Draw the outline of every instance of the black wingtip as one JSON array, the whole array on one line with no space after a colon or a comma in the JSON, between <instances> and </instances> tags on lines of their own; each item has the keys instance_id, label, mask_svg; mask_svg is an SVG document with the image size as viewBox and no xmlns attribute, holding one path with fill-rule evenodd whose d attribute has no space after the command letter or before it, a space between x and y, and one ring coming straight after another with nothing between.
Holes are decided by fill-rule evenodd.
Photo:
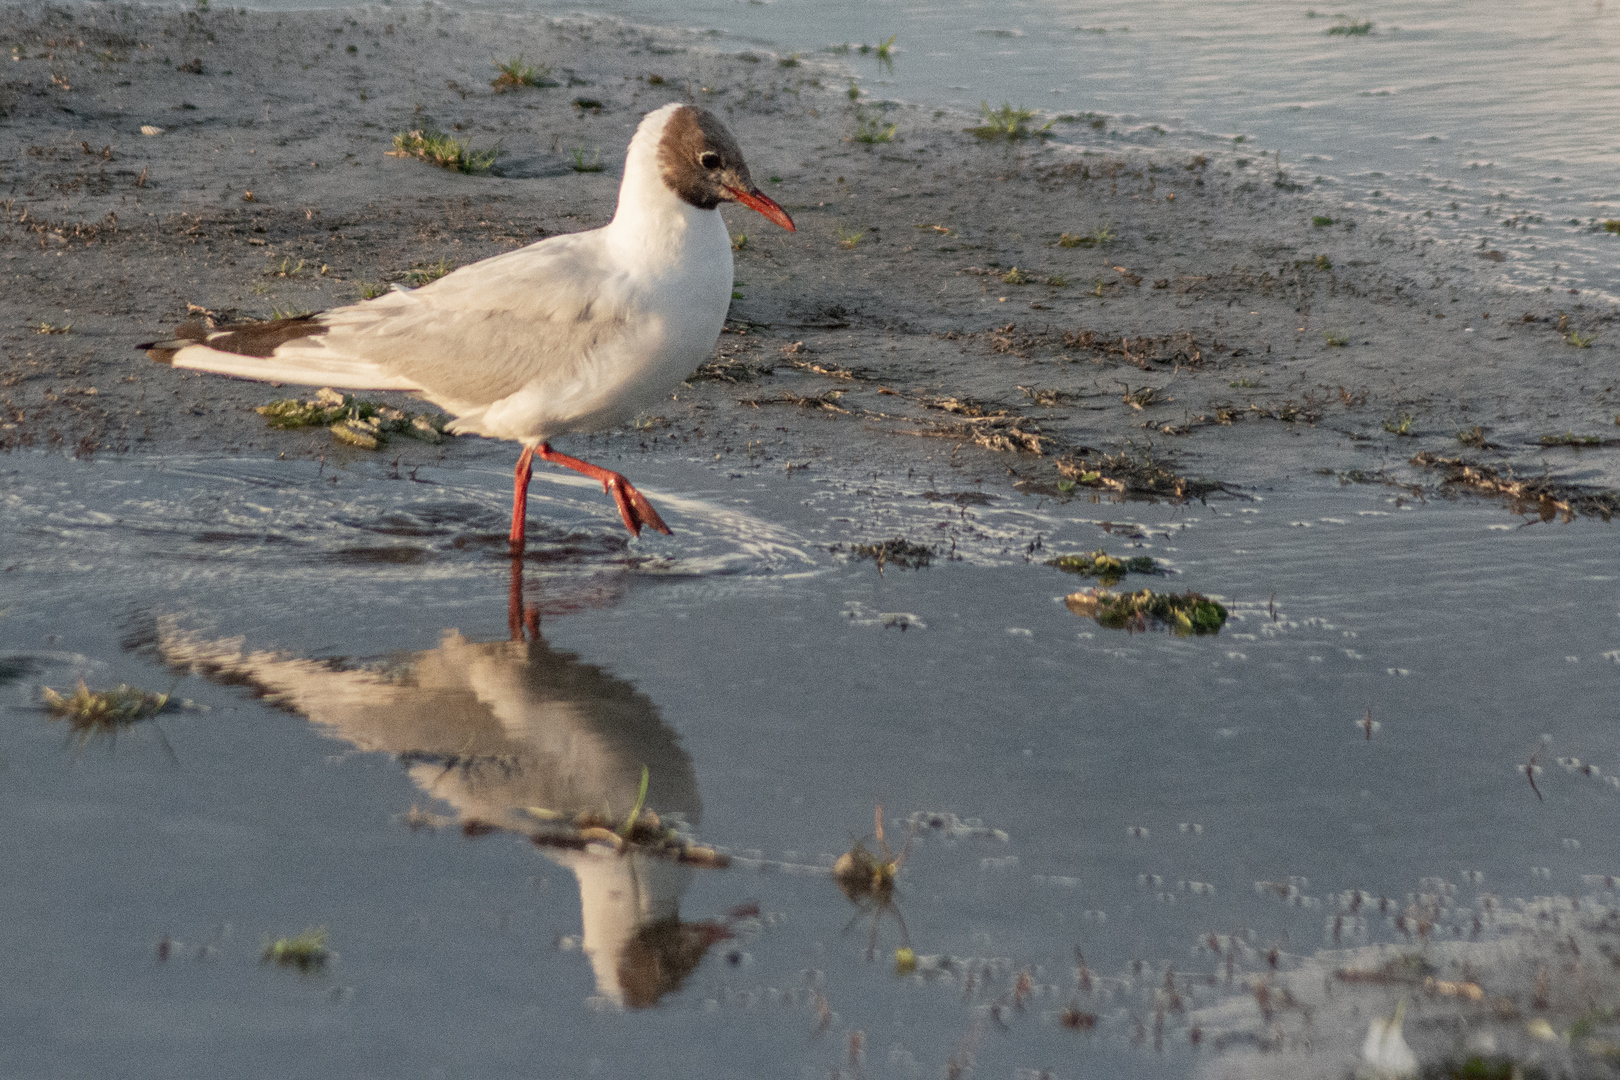
<instances>
[{"instance_id":1,"label":"black wingtip","mask_svg":"<svg viewBox=\"0 0 1620 1080\"><path fill-rule=\"evenodd\" d=\"M145 351L150 359L156 362L171 363L176 352L189 345L205 343L212 323L194 319L187 321L176 327L170 339L145 343L136 346L137 350Z\"/></svg>"}]
</instances>

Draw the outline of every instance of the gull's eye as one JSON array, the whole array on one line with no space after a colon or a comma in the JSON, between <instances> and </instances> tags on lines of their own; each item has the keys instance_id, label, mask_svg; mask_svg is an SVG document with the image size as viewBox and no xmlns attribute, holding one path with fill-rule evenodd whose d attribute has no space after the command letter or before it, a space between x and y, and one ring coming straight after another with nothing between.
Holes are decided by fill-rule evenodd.
<instances>
[{"instance_id":1,"label":"gull's eye","mask_svg":"<svg viewBox=\"0 0 1620 1080\"><path fill-rule=\"evenodd\" d=\"M720 167L721 163L721 156L713 151L705 151L698 159L701 166L706 169L712 170Z\"/></svg>"}]
</instances>

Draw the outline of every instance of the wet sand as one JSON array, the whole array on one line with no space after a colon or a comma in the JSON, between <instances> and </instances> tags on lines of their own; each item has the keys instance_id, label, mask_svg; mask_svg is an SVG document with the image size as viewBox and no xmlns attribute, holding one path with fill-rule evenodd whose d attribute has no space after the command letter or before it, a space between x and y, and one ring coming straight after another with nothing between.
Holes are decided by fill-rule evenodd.
<instances>
[{"instance_id":1,"label":"wet sand","mask_svg":"<svg viewBox=\"0 0 1620 1080\"><path fill-rule=\"evenodd\" d=\"M643 113L671 99L713 108L737 131L758 180L799 222L791 236L733 207L739 299L709 378L677 394L640 433L704 458L749 448L754 466L830 455L849 465L939 462L1040 490L1099 471L1098 490L1171 490L1154 471L1233 485L1268 485L1314 473L1436 484L1438 473L1406 464L1420 449L1603 490L1617 484L1614 313L1567 294L1490 292L1475 281L1482 252L1421 245L1380 217L1352 221L1312 191L1308 173L1267 158L1169 156L1122 144L1080 117L1057 120L1058 140L983 141L963 132L973 118L847 96L841 69L818 60L712 52L697 34L422 8L288 15L86 5L0 15L10 55L0 87L0 317L4 320L0 445L83 453L176 448L314 454L332 449L326 433L274 433L247 410L288 392L149 364L134 348L203 308L223 317L321 309L359 299L364 284L403 281L414 266L467 263L548 235L601 225L611 216L624 144ZM500 153L493 175L470 176L387 155L394 133L428 126ZM493 61L522 54L562 85L496 93ZM891 143L852 142L861 116L899 125ZM390 450L410 463L467 453L455 444ZM1486 446L1462 446L1456 434L1478 426ZM1542 445L1569 435L1597 446Z\"/></svg>"}]
</instances>

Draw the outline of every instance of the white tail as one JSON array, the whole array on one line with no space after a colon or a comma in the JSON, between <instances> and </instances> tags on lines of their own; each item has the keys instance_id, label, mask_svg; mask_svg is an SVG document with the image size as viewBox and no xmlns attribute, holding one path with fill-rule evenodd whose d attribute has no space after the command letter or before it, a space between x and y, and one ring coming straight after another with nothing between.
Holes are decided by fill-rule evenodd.
<instances>
[{"instance_id":1,"label":"white tail","mask_svg":"<svg viewBox=\"0 0 1620 1080\"><path fill-rule=\"evenodd\" d=\"M421 390L420 385L406 378L385 372L374 362L333 354L322 346L302 346L291 343L276 350L272 357L251 357L214 349L204 345L189 345L176 352L171 362L174 367L217 373L260 381L350 389Z\"/></svg>"}]
</instances>

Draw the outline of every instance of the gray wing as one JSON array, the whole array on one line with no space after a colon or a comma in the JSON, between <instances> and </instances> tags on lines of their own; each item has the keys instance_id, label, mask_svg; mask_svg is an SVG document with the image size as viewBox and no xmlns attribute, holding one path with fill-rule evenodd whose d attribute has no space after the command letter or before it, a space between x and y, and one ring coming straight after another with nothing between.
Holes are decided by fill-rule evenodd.
<instances>
[{"instance_id":1,"label":"gray wing","mask_svg":"<svg viewBox=\"0 0 1620 1080\"><path fill-rule=\"evenodd\" d=\"M291 360L304 352L361 360L420 387L426 395L456 413L472 413L527 388L565 396L569 388L594 383L593 372L610 360L638 347L635 338L658 330L638 315L636 291L626 272L607 269L599 231L557 237L468 266L414 291L391 293L372 301L330 311L319 319L329 328L323 336L290 342L276 352Z\"/></svg>"}]
</instances>

